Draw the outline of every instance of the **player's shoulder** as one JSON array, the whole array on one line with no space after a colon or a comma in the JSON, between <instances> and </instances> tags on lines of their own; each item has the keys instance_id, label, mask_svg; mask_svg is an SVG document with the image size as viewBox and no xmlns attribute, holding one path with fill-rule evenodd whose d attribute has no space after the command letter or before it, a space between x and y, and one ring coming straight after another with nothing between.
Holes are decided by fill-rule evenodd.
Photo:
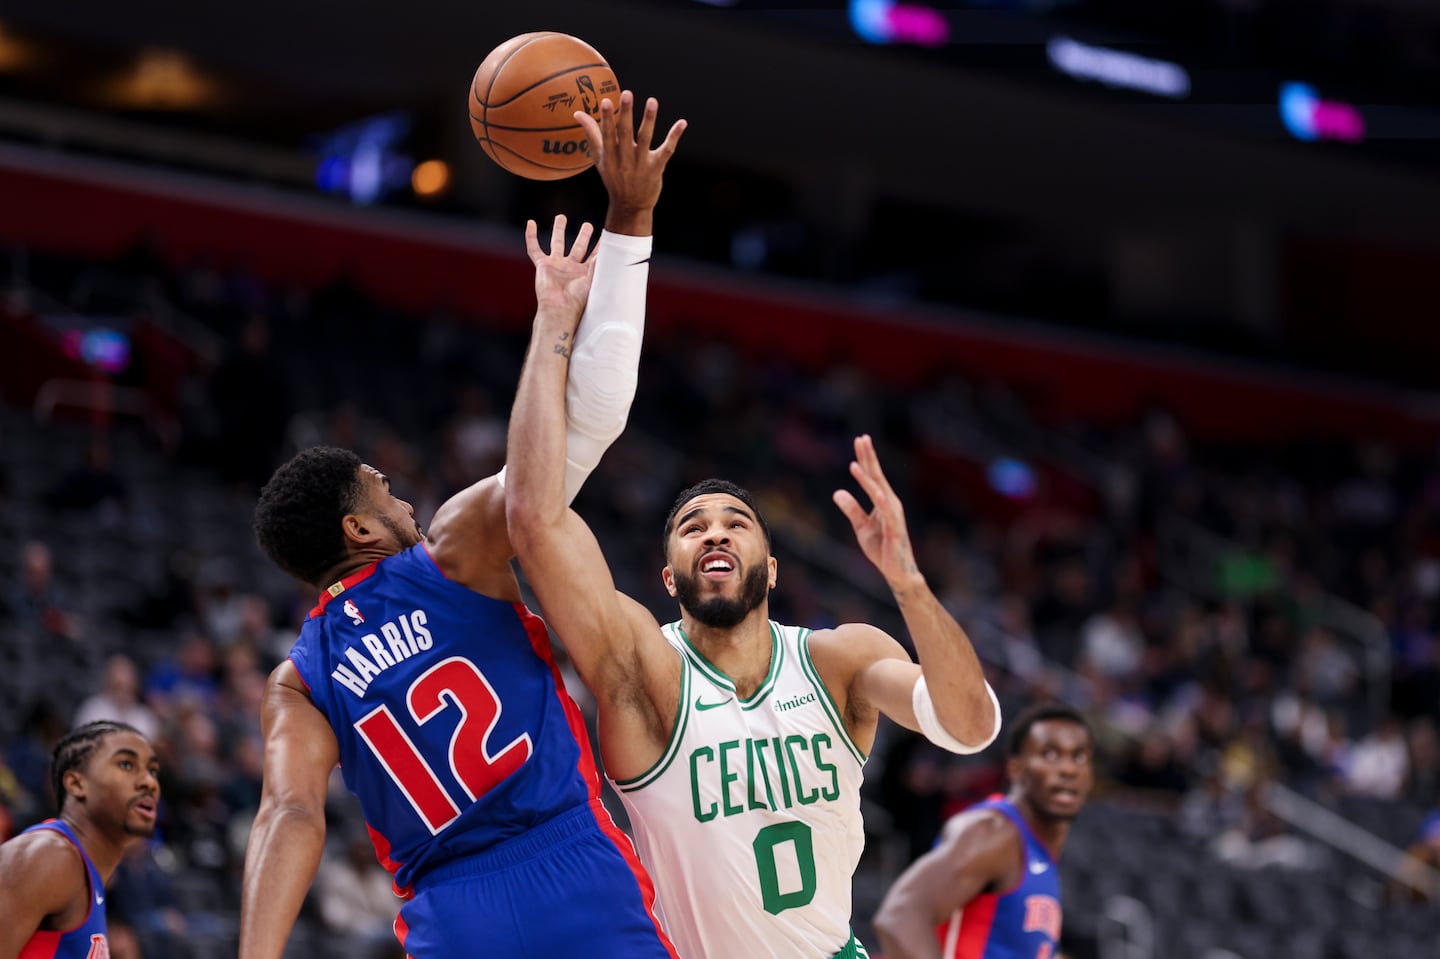
<instances>
[{"instance_id":1,"label":"player's shoulder","mask_svg":"<svg viewBox=\"0 0 1440 959\"><path fill-rule=\"evenodd\" d=\"M49 886L58 881L63 882L78 876L77 867L84 868L84 859L78 846L58 829L45 828L28 830L0 846L0 875L22 877L26 886Z\"/></svg>"},{"instance_id":2,"label":"player's shoulder","mask_svg":"<svg viewBox=\"0 0 1440 959\"><path fill-rule=\"evenodd\" d=\"M848 686L849 678L879 660L886 659L902 659L910 662L909 656L892 636L878 627L864 623L844 623L837 626L809 631L802 638L811 659L825 676L839 678Z\"/></svg>"},{"instance_id":3,"label":"player's shoulder","mask_svg":"<svg viewBox=\"0 0 1440 959\"><path fill-rule=\"evenodd\" d=\"M955 843L985 841L994 842L1021 842L1022 838L1018 827L996 804L983 803L952 816L942 827L941 843Z\"/></svg>"}]
</instances>

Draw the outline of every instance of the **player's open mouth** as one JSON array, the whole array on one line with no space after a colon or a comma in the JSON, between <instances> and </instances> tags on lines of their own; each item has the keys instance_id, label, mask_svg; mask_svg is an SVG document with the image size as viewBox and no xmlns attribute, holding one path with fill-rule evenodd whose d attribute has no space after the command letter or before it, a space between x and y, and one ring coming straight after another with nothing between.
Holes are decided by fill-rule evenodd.
<instances>
[{"instance_id":1,"label":"player's open mouth","mask_svg":"<svg viewBox=\"0 0 1440 959\"><path fill-rule=\"evenodd\" d=\"M1078 802L1079 796L1075 790L1065 787L1058 787L1050 790L1051 798L1066 803L1073 803Z\"/></svg>"},{"instance_id":2,"label":"player's open mouth","mask_svg":"<svg viewBox=\"0 0 1440 959\"><path fill-rule=\"evenodd\" d=\"M150 819L154 819L157 812L157 805L156 800L152 797L143 797L132 802L132 807L143 816Z\"/></svg>"},{"instance_id":3,"label":"player's open mouth","mask_svg":"<svg viewBox=\"0 0 1440 959\"><path fill-rule=\"evenodd\" d=\"M717 578L725 576L734 571L735 563L728 555L718 552L711 552L702 557L698 565L701 575L710 578Z\"/></svg>"}]
</instances>

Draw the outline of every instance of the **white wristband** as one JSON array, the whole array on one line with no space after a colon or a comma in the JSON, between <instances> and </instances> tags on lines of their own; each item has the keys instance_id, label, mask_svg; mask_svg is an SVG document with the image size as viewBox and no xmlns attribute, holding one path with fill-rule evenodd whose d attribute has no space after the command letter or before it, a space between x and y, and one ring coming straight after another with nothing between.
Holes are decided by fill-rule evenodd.
<instances>
[{"instance_id":1,"label":"white wristband","mask_svg":"<svg viewBox=\"0 0 1440 959\"><path fill-rule=\"evenodd\" d=\"M939 719L923 673L916 679L912 694L912 706L922 732L930 742L952 753L967 755L978 753L989 747L998 736L1001 729L1001 716L998 698L989 683L984 683L990 699L994 718L992 731L984 741L977 745L968 745L958 740L947 731Z\"/></svg>"}]
</instances>

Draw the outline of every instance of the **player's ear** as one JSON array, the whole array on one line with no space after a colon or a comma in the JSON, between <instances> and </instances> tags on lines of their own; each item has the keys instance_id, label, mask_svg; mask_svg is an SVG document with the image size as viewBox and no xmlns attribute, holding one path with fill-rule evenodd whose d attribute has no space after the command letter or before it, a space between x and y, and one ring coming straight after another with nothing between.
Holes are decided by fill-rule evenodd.
<instances>
[{"instance_id":1,"label":"player's ear","mask_svg":"<svg viewBox=\"0 0 1440 959\"><path fill-rule=\"evenodd\" d=\"M1010 756L1006 762L1006 773L1008 781L1012 784L1019 782L1022 772L1022 761L1020 757L1016 756Z\"/></svg>"},{"instance_id":2,"label":"player's ear","mask_svg":"<svg viewBox=\"0 0 1440 959\"><path fill-rule=\"evenodd\" d=\"M342 531L347 541L359 545L365 545L373 542L376 537L373 531L373 524L369 523L364 516L350 512L342 518Z\"/></svg>"},{"instance_id":3,"label":"player's ear","mask_svg":"<svg viewBox=\"0 0 1440 959\"><path fill-rule=\"evenodd\" d=\"M768 587L773 590L776 587L778 579L778 560L773 556L768 557Z\"/></svg>"},{"instance_id":4,"label":"player's ear","mask_svg":"<svg viewBox=\"0 0 1440 959\"><path fill-rule=\"evenodd\" d=\"M83 775L79 770L71 769L62 776L62 785L67 795L81 802L85 802L85 780ZM63 804L65 796L56 797L58 803Z\"/></svg>"},{"instance_id":5,"label":"player's ear","mask_svg":"<svg viewBox=\"0 0 1440 959\"><path fill-rule=\"evenodd\" d=\"M676 598L678 594L675 585L674 575L669 565L662 568L661 574L662 582L668 594L672 598Z\"/></svg>"}]
</instances>

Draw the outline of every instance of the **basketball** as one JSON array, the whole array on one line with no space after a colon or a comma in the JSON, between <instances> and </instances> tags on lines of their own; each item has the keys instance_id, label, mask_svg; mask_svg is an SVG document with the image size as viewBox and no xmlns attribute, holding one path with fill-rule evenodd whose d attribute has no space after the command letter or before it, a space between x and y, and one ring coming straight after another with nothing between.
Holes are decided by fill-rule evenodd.
<instances>
[{"instance_id":1,"label":"basketball","mask_svg":"<svg viewBox=\"0 0 1440 959\"><path fill-rule=\"evenodd\" d=\"M608 97L618 106L620 88L613 71L595 48L572 36L554 32L534 32L513 37L490 52L475 73L469 97L469 113L473 133L488 156L506 171L534 180L555 180L575 175L593 165L588 138L572 114L581 109L598 119L601 100Z\"/></svg>"}]
</instances>

